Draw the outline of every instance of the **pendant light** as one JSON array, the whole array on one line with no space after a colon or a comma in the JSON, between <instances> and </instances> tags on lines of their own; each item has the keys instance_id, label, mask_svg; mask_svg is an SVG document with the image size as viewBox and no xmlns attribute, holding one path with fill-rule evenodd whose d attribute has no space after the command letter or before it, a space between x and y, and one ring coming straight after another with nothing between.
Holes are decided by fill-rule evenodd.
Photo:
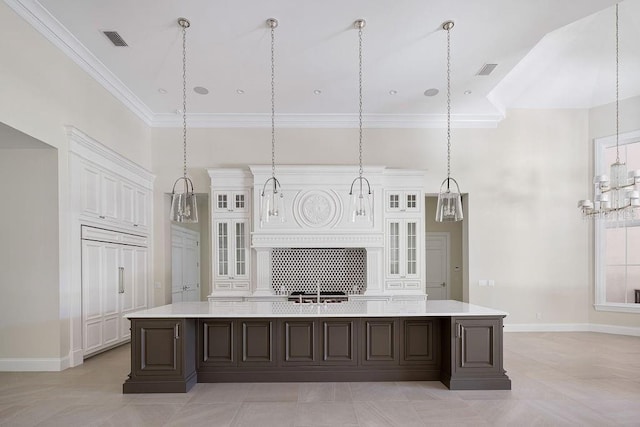
<instances>
[{"instance_id":1,"label":"pendant light","mask_svg":"<svg viewBox=\"0 0 640 427\"><path fill-rule=\"evenodd\" d=\"M616 85L616 160L610 167L610 177L606 175L596 175L593 181L594 187L594 200L579 200L578 205L584 218L595 219L624 220L634 218L636 209L640 208L640 170L634 170L627 173L626 164L620 161L619 146L619 24L618 3L615 7L615 45L616 73L615 77Z\"/></svg>"},{"instance_id":2,"label":"pendant light","mask_svg":"<svg viewBox=\"0 0 640 427\"><path fill-rule=\"evenodd\" d=\"M182 59L183 65L183 77L182 81L183 85L183 106L182 110L183 118L183 176L177 179L173 185L170 220L175 222L194 223L198 223L198 218L196 196L194 192L193 182L187 176L187 138L186 115L186 29L190 27L190 22L185 18L178 18L178 24L182 27L183 51ZM175 191L177 186L178 192Z\"/></svg>"},{"instance_id":3,"label":"pendant light","mask_svg":"<svg viewBox=\"0 0 640 427\"><path fill-rule=\"evenodd\" d=\"M358 30L359 52L359 153L359 175L352 181L349 194L350 198L351 222L372 222L372 210L371 197L372 193L369 181L363 175L362 155L363 151L362 147L363 135L363 84L362 61L363 57L362 40L363 29L367 23L364 19L359 19L354 22L354 27ZM356 190L354 193L354 185L356 185Z\"/></svg>"},{"instance_id":4,"label":"pendant light","mask_svg":"<svg viewBox=\"0 0 640 427\"><path fill-rule=\"evenodd\" d=\"M447 31L447 178L442 182L438 197L435 221L440 222L453 222L463 220L463 213L460 190L457 181L450 176L451 127L451 76L450 53L450 31L454 26L454 21L447 21L442 24L442 28ZM452 184L456 186L453 192Z\"/></svg>"},{"instance_id":5,"label":"pendant light","mask_svg":"<svg viewBox=\"0 0 640 427\"><path fill-rule=\"evenodd\" d=\"M275 175L275 54L275 29L278 25L278 21L273 18L269 18L266 22L271 31L271 155L272 176L265 181L261 195L260 222L267 222L277 220L281 222L285 222L284 196L281 190L281 186L279 181Z\"/></svg>"}]
</instances>

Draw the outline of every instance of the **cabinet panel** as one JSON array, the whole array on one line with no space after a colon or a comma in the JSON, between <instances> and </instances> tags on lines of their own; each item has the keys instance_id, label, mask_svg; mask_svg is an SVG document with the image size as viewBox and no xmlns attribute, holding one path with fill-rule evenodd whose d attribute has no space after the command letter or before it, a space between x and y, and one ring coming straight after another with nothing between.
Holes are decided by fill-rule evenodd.
<instances>
[{"instance_id":1,"label":"cabinet panel","mask_svg":"<svg viewBox=\"0 0 640 427\"><path fill-rule=\"evenodd\" d=\"M429 364L433 365L439 363L439 353L440 329L436 320L412 319L401 320L403 329L400 346L401 354L401 364L405 365L418 364Z\"/></svg>"},{"instance_id":2,"label":"cabinet panel","mask_svg":"<svg viewBox=\"0 0 640 427\"><path fill-rule=\"evenodd\" d=\"M480 374L499 373L502 369L500 332L501 324L500 319L484 319L456 319L455 323L456 345L456 373L464 373Z\"/></svg>"},{"instance_id":3,"label":"cabinet panel","mask_svg":"<svg viewBox=\"0 0 640 427\"><path fill-rule=\"evenodd\" d=\"M313 364L316 360L316 328L314 320L282 320L283 348L283 364Z\"/></svg>"},{"instance_id":4,"label":"cabinet panel","mask_svg":"<svg viewBox=\"0 0 640 427\"><path fill-rule=\"evenodd\" d=\"M218 321L204 320L200 320L200 326L201 346L199 351L201 365L206 366L237 366L236 349L235 320L222 320Z\"/></svg>"},{"instance_id":5,"label":"cabinet panel","mask_svg":"<svg viewBox=\"0 0 640 427\"><path fill-rule=\"evenodd\" d=\"M138 227L142 230L147 230L149 225L149 193L147 190L138 188L135 192L135 204L134 209L135 213L134 220L134 227Z\"/></svg>"},{"instance_id":6,"label":"cabinet panel","mask_svg":"<svg viewBox=\"0 0 640 427\"><path fill-rule=\"evenodd\" d=\"M100 194L101 194L100 188L101 184L100 177L100 171L97 169L87 165L82 164L80 167L81 169L80 176L82 188L81 193L81 212L84 213L97 216L101 214Z\"/></svg>"},{"instance_id":7,"label":"cabinet panel","mask_svg":"<svg viewBox=\"0 0 640 427\"><path fill-rule=\"evenodd\" d=\"M121 217L122 221L129 225L133 225L135 222L135 189L133 185L127 182L122 182L120 189L121 193Z\"/></svg>"},{"instance_id":8,"label":"cabinet panel","mask_svg":"<svg viewBox=\"0 0 640 427\"><path fill-rule=\"evenodd\" d=\"M363 346L364 352L362 364L398 364L397 350L398 344L396 330L396 321L393 319L386 319L372 320L364 319L364 337Z\"/></svg>"},{"instance_id":9,"label":"cabinet panel","mask_svg":"<svg viewBox=\"0 0 640 427\"><path fill-rule=\"evenodd\" d=\"M354 320L324 320L321 322L322 332L322 363L332 363L344 365L353 365L357 363L356 339L355 335Z\"/></svg>"},{"instance_id":10,"label":"cabinet panel","mask_svg":"<svg viewBox=\"0 0 640 427\"><path fill-rule=\"evenodd\" d=\"M182 360L181 341L180 336L182 325L182 321L162 320L141 320L135 319L133 324L139 337L133 345L135 346L134 351L135 364L132 368L133 374L137 376L156 375L159 373L180 375L182 370Z\"/></svg>"},{"instance_id":11,"label":"cabinet panel","mask_svg":"<svg viewBox=\"0 0 640 427\"><path fill-rule=\"evenodd\" d=\"M119 209L120 203L120 183L117 177L114 176L105 172L102 172L101 194L102 198L101 202L102 206L102 216L107 219L112 220L116 220L120 219Z\"/></svg>"},{"instance_id":12,"label":"cabinet panel","mask_svg":"<svg viewBox=\"0 0 640 427\"><path fill-rule=\"evenodd\" d=\"M270 320L243 321L241 325L241 359L239 363L245 365L255 365L266 366L275 364L274 354L273 325L274 321Z\"/></svg>"},{"instance_id":13,"label":"cabinet panel","mask_svg":"<svg viewBox=\"0 0 640 427\"><path fill-rule=\"evenodd\" d=\"M249 277L249 240L250 236L249 227L249 221L245 219L237 220L230 220L218 220L214 221L215 257L215 278L226 280L239 280L243 282L247 281Z\"/></svg>"}]
</instances>

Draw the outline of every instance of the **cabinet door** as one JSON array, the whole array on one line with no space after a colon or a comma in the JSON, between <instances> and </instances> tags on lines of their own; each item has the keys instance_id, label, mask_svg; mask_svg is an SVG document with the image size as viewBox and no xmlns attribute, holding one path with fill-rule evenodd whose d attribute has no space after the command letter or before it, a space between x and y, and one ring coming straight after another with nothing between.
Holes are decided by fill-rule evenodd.
<instances>
[{"instance_id":1,"label":"cabinet door","mask_svg":"<svg viewBox=\"0 0 640 427\"><path fill-rule=\"evenodd\" d=\"M243 366L275 366L276 362L275 356L274 339L274 320L241 320L239 329L240 339L240 356L239 365Z\"/></svg>"},{"instance_id":2,"label":"cabinet door","mask_svg":"<svg viewBox=\"0 0 640 427\"><path fill-rule=\"evenodd\" d=\"M97 216L101 215L101 175L99 169L84 164L80 165L81 170L80 174L81 184L81 212L93 216Z\"/></svg>"},{"instance_id":3,"label":"cabinet door","mask_svg":"<svg viewBox=\"0 0 640 427\"><path fill-rule=\"evenodd\" d=\"M387 230L386 234L387 244L387 266L386 266L388 278L400 278L402 275L401 267L403 266L401 259L402 250L401 249L402 240L401 233L401 225L402 221L398 220L389 220L387 223Z\"/></svg>"},{"instance_id":4,"label":"cabinet door","mask_svg":"<svg viewBox=\"0 0 640 427\"><path fill-rule=\"evenodd\" d=\"M135 191L135 206L134 227L138 227L142 230L147 230L149 224L148 213L149 197L149 193L146 189L138 188Z\"/></svg>"},{"instance_id":5,"label":"cabinet door","mask_svg":"<svg viewBox=\"0 0 640 427\"><path fill-rule=\"evenodd\" d=\"M122 182L120 187L121 195L121 219L126 225L133 226L135 222L135 189L133 185L127 182Z\"/></svg>"},{"instance_id":6,"label":"cabinet door","mask_svg":"<svg viewBox=\"0 0 640 427\"><path fill-rule=\"evenodd\" d=\"M456 341L455 370L457 374L462 374L477 375L502 373L502 354L501 331L502 323L500 318L475 318L469 319L457 318L455 321L455 337Z\"/></svg>"},{"instance_id":7,"label":"cabinet door","mask_svg":"<svg viewBox=\"0 0 640 427\"><path fill-rule=\"evenodd\" d=\"M183 239L184 244L183 249L184 256L183 259L183 267L182 271L183 275L184 290L186 295L182 300L191 301L200 301L200 289L199 285L200 279L199 261L200 257L199 252L199 243L197 239L190 235L185 235Z\"/></svg>"},{"instance_id":8,"label":"cabinet door","mask_svg":"<svg viewBox=\"0 0 640 427\"><path fill-rule=\"evenodd\" d=\"M329 320L321 320L321 341L322 356L321 360L323 364L353 365L357 364L356 338L355 333L356 329L354 324L355 320L351 319L333 319Z\"/></svg>"},{"instance_id":9,"label":"cabinet door","mask_svg":"<svg viewBox=\"0 0 640 427\"><path fill-rule=\"evenodd\" d=\"M245 213L249 213L249 200L247 191L234 191L232 194L232 209L234 212Z\"/></svg>"},{"instance_id":10,"label":"cabinet door","mask_svg":"<svg viewBox=\"0 0 640 427\"><path fill-rule=\"evenodd\" d=\"M107 345L114 344L119 341L120 335L120 319L119 294L120 284L122 279L121 260L121 248L117 245L105 244L103 250L103 261L102 282L103 286L101 290L102 296L103 336L103 345Z\"/></svg>"},{"instance_id":11,"label":"cabinet door","mask_svg":"<svg viewBox=\"0 0 640 427\"><path fill-rule=\"evenodd\" d=\"M404 263L403 268L404 271L403 278L415 278L419 277L419 249L420 227L420 222L417 220L407 220L403 222L404 233L402 237L404 254L403 259Z\"/></svg>"},{"instance_id":12,"label":"cabinet door","mask_svg":"<svg viewBox=\"0 0 640 427\"><path fill-rule=\"evenodd\" d=\"M97 350L101 347L103 342L102 308L103 268L103 243L86 240L82 242L82 300L83 306L82 310L83 318L83 347L85 354L89 354Z\"/></svg>"},{"instance_id":13,"label":"cabinet door","mask_svg":"<svg viewBox=\"0 0 640 427\"><path fill-rule=\"evenodd\" d=\"M404 211L409 212L421 212L421 199L422 193L417 191L412 192L408 191L403 193L403 199Z\"/></svg>"},{"instance_id":14,"label":"cabinet door","mask_svg":"<svg viewBox=\"0 0 640 427\"><path fill-rule=\"evenodd\" d=\"M385 210L388 212L400 212L402 208L403 194L401 191L385 191Z\"/></svg>"},{"instance_id":15,"label":"cabinet door","mask_svg":"<svg viewBox=\"0 0 640 427\"><path fill-rule=\"evenodd\" d=\"M362 360L362 365L394 365L398 364L398 345L397 322L395 319L362 319L363 327L362 348L363 349Z\"/></svg>"},{"instance_id":16,"label":"cabinet door","mask_svg":"<svg viewBox=\"0 0 640 427\"><path fill-rule=\"evenodd\" d=\"M151 320L133 319L132 324L137 338L133 344L133 359L132 374L138 377L165 375L174 375L178 376L182 374L183 357L182 344L182 335L184 331L184 326L182 320L161 320L155 319Z\"/></svg>"},{"instance_id":17,"label":"cabinet door","mask_svg":"<svg viewBox=\"0 0 640 427\"><path fill-rule=\"evenodd\" d=\"M228 279L232 276L232 272L230 264L230 257L232 256L230 231L231 221L225 220L216 220L214 223L215 232L214 236L215 240L214 246L215 250L215 277L218 278Z\"/></svg>"},{"instance_id":18,"label":"cabinet door","mask_svg":"<svg viewBox=\"0 0 640 427\"><path fill-rule=\"evenodd\" d=\"M234 279L248 279L249 274L248 267L249 245L249 220L235 220L232 222L233 230L233 253L232 257L233 262L232 269Z\"/></svg>"},{"instance_id":19,"label":"cabinet door","mask_svg":"<svg viewBox=\"0 0 640 427\"><path fill-rule=\"evenodd\" d=\"M146 308L148 304L149 276L149 253L148 248L135 247L134 271L133 292L133 306L134 310L138 310Z\"/></svg>"},{"instance_id":20,"label":"cabinet door","mask_svg":"<svg viewBox=\"0 0 640 427\"><path fill-rule=\"evenodd\" d=\"M317 363L316 337L317 333L316 328L316 322L313 320L293 320L285 319L280 322L281 326L281 341L283 355L282 360L283 365L308 365Z\"/></svg>"},{"instance_id":21,"label":"cabinet door","mask_svg":"<svg viewBox=\"0 0 640 427\"><path fill-rule=\"evenodd\" d=\"M133 311L134 305L134 299L136 283L136 247L121 247L120 278L122 281L119 285L119 301L122 315ZM129 323L125 318L120 318L120 338L125 339L130 337L130 332Z\"/></svg>"},{"instance_id":22,"label":"cabinet door","mask_svg":"<svg viewBox=\"0 0 640 427\"><path fill-rule=\"evenodd\" d=\"M120 217L119 209L120 199L120 183L116 176L110 174L102 171L101 190L101 209L102 213L101 216L105 219L117 221Z\"/></svg>"},{"instance_id":23,"label":"cabinet door","mask_svg":"<svg viewBox=\"0 0 640 427\"><path fill-rule=\"evenodd\" d=\"M236 345L236 334L235 330L237 321L230 319L221 320L199 319L198 332L200 338L198 341L198 366L237 366Z\"/></svg>"}]
</instances>

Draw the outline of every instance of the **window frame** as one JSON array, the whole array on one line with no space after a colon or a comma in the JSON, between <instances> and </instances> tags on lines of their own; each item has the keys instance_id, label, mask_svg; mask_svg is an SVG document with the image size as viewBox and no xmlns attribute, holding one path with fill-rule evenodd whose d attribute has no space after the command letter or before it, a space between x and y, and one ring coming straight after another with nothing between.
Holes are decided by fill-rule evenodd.
<instances>
[{"instance_id":1,"label":"window frame","mask_svg":"<svg viewBox=\"0 0 640 427\"><path fill-rule=\"evenodd\" d=\"M619 225L612 221L594 220L594 229L595 275L594 280L595 302L594 307L596 311L600 311L634 313L640 313L640 304L634 303L621 303L607 302L606 297L607 293L606 282L606 235L605 230ZM610 165L606 163L606 158L605 149L616 146L616 135L594 139L594 175L608 174ZM619 134L618 139L620 146L636 143L640 143L640 130ZM640 219L627 221L626 227L640 227Z\"/></svg>"}]
</instances>

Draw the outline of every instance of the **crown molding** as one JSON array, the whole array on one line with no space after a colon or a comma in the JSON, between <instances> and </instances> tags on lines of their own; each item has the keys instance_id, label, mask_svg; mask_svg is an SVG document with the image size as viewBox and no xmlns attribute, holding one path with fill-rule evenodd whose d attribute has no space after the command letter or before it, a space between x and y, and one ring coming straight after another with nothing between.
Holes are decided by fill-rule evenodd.
<instances>
[{"instance_id":1,"label":"crown molding","mask_svg":"<svg viewBox=\"0 0 640 427\"><path fill-rule=\"evenodd\" d=\"M64 53L144 122L151 127L154 119L154 113L135 94L102 63L54 17L36 0L4 0L8 5L47 39Z\"/></svg>"},{"instance_id":2,"label":"crown molding","mask_svg":"<svg viewBox=\"0 0 640 427\"><path fill-rule=\"evenodd\" d=\"M182 126L182 116L172 113L155 113L116 76L36 0L4 0L8 5L47 39L56 46L121 102L146 124L151 127L170 128ZM194 128L269 128L271 124L271 114L250 114L232 113L212 114L188 114L187 119L188 126ZM363 128L445 128L447 123L446 114L363 114ZM358 128L358 114L278 114L276 117L278 128ZM496 128L498 124L505 116L501 110L494 114L451 114L451 126L455 128Z\"/></svg>"},{"instance_id":3,"label":"crown molding","mask_svg":"<svg viewBox=\"0 0 640 427\"><path fill-rule=\"evenodd\" d=\"M187 123L190 128L271 128L271 114L215 114L211 114L187 114ZM363 127L368 128L446 128L447 118L445 114L363 114ZM276 114L276 124L278 128L358 128L358 114ZM505 118L504 114L451 114L451 125L455 128L495 128ZM151 127L170 128L182 126L182 117L176 114L155 114Z\"/></svg>"}]
</instances>

